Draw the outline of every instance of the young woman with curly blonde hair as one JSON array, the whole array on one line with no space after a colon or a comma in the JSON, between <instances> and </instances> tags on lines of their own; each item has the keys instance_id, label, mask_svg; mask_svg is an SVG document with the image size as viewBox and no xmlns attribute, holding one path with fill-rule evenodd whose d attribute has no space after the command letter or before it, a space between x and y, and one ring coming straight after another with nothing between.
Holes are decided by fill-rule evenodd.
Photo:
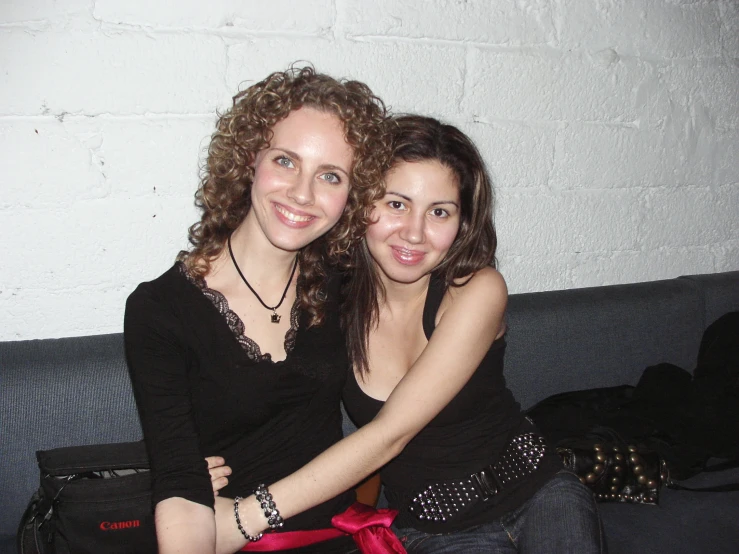
<instances>
[{"instance_id":1,"label":"young woman with curly blonde hair","mask_svg":"<svg viewBox=\"0 0 739 554\"><path fill-rule=\"evenodd\" d=\"M374 201L382 194L379 184L389 145L384 126L386 115L383 103L362 82L337 80L306 67L273 74L235 96L232 108L220 117L208 151L207 165L195 199L203 217L190 228L191 250L180 253L174 266L154 281L142 283L128 298L125 317L126 351L152 470L156 528L160 553L232 551L258 536L249 534L255 523L254 509L262 517L273 493L282 514L269 522L279 535L330 528L333 515L344 512L354 501L354 492L343 493L364 475L346 475L337 483L330 477L312 479L309 472L290 475L341 439L340 393L349 367L345 344L339 325L338 281L326 263L344 253L361 237ZM233 469L229 484L219 493L216 511L205 455L225 457ZM322 552L354 552L352 539L344 537L321 543L316 549ZM302 491L286 498L288 489Z\"/></svg>"}]
</instances>

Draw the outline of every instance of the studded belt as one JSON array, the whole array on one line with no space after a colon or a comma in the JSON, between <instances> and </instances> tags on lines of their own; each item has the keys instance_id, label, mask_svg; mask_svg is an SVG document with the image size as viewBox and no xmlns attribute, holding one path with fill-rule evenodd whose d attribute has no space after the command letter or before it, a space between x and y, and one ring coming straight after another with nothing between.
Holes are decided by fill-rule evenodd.
<instances>
[{"instance_id":1,"label":"studded belt","mask_svg":"<svg viewBox=\"0 0 739 554\"><path fill-rule=\"evenodd\" d=\"M546 447L544 438L536 433L531 432L514 436L506 446L498 461L465 478L431 484L413 497L408 509L413 516L422 521L449 521L457 518L465 513L475 504L488 501L509 486L537 470L545 453Z\"/></svg>"}]
</instances>

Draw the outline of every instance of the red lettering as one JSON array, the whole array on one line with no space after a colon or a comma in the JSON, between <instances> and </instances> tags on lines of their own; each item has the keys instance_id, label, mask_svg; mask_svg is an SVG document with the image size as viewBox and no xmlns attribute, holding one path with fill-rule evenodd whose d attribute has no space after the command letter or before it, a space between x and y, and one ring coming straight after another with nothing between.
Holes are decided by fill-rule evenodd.
<instances>
[{"instance_id":1,"label":"red lettering","mask_svg":"<svg viewBox=\"0 0 739 554\"><path fill-rule=\"evenodd\" d=\"M99 524L99 528L104 531L113 530L117 530L133 528L140 527L140 520L128 520L130 521L112 522L104 521Z\"/></svg>"}]
</instances>

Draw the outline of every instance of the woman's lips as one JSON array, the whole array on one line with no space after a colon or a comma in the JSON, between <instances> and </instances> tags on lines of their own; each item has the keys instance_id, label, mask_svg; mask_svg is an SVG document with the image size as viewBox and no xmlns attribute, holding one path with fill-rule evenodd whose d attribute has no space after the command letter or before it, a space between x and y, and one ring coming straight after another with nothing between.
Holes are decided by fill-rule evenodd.
<instances>
[{"instance_id":1,"label":"woman's lips","mask_svg":"<svg viewBox=\"0 0 739 554\"><path fill-rule=\"evenodd\" d=\"M304 213L300 213L289 209L285 206L280 204L274 203L273 206L279 220L290 227L297 228L303 228L309 226L315 217Z\"/></svg>"},{"instance_id":2,"label":"woman's lips","mask_svg":"<svg viewBox=\"0 0 739 554\"><path fill-rule=\"evenodd\" d=\"M426 254L422 251L405 249L405 248L392 246L391 249L395 260L404 265L415 265L422 262Z\"/></svg>"}]
</instances>

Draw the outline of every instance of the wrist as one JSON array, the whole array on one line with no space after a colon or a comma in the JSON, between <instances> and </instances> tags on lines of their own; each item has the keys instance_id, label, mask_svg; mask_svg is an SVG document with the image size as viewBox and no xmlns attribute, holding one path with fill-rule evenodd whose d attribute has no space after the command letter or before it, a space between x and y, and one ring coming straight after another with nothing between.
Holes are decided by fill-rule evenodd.
<instances>
[{"instance_id":1,"label":"wrist","mask_svg":"<svg viewBox=\"0 0 739 554\"><path fill-rule=\"evenodd\" d=\"M234 522L239 532L248 543L259 541L262 537L262 532L267 525L260 525L259 519L259 512L249 508L255 505L259 508L259 504L254 497L244 498L238 496L234 499L233 508Z\"/></svg>"},{"instance_id":2,"label":"wrist","mask_svg":"<svg viewBox=\"0 0 739 554\"><path fill-rule=\"evenodd\" d=\"M245 514L246 518L249 523L248 528L252 534L262 533L269 529L269 525L261 507L260 503L256 498L255 494L252 494L240 502L243 508L242 514Z\"/></svg>"}]
</instances>

